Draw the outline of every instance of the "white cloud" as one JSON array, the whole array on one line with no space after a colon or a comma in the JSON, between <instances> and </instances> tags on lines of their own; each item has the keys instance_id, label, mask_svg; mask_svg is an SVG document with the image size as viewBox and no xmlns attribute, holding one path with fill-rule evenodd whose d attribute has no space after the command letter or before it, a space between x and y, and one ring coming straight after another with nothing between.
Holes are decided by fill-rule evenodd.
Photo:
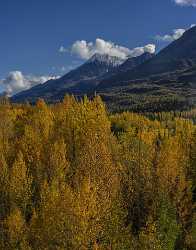
<instances>
[{"instance_id":1,"label":"white cloud","mask_svg":"<svg viewBox=\"0 0 196 250\"><path fill-rule=\"evenodd\" d=\"M115 56L121 58L121 59L125 59L128 57L135 57L140 55L144 53L145 52L154 53L155 51L155 45L153 44L149 44L143 47L137 47L133 49L132 50L123 46L117 45L110 41L106 41L102 39L98 38L97 38L95 42L95 43L82 40L74 42L69 51L80 58L86 60L93 56L96 53L103 54L107 54L111 56ZM62 46L60 50L62 51L60 52L66 52L67 50Z\"/></svg>"},{"instance_id":2,"label":"white cloud","mask_svg":"<svg viewBox=\"0 0 196 250\"><path fill-rule=\"evenodd\" d=\"M174 0L177 5L186 6L191 6L196 7L196 0Z\"/></svg>"},{"instance_id":3,"label":"white cloud","mask_svg":"<svg viewBox=\"0 0 196 250\"><path fill-rule=\"evenodd\" d=\"M30 89L32 87L38 84L42 84L47 81L51 79L56 79L56 77L47 76L43 76L23 75L22 72L18 71L11 71L6 78L0 81L0 84L6 93L10 96L24 90Z\"/></svg>"},{"instance_id":4,"label":"white cloud","mask_svg":"<svg viewBox=\"0 0 196 250\"><path fill-rule=\"evenodd\" d=\"M184 29L180 28L178 29L174 29L171 34L160 35L156 35L155 38L155 40L160 41L167 42L171 42L176 40L180 38L184 33L187 29ZM192 28L196 26L196 24L191 24L189 28L188 29Z\"/></svg>"},{"instance_id":5,"label":"white cloud","mask_svg":"<svg viewBox=\"0 0 196 250\"><path fill-rule=\"evenodd\" d=\"M160 35L155 36L155 39L159 41L170 42L171 42L178 39L183 35L186 30L184 29L176 29L174 30L173 30L172 34Z\"/></svg>"}]
</instances>

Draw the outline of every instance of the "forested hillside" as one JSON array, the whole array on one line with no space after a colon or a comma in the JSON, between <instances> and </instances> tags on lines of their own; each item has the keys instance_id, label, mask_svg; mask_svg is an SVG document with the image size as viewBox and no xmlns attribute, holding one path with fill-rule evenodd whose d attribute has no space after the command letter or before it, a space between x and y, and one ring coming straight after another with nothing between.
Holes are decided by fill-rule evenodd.
<instances>
[{"instance_id":1,"label":"forested hillside","mask_svg":"<svg viewBox=\"0 0 196 250\"><path fill-rule=\"evenodd\" d=\"M28 104L14 105L10 104L6 101L1 103L0 108L0 249L41 250L47 249L93 250L191 250L196 249L196 216L195 212L196 190L196 126L194 122L196 111L177 113L150 113L143 115L128 112L111 115L106 111L104 104L99 96L90 101L85 97L83 101L78 101L70 96L66 96L62 103L48 106L40 99L34 107Z\"/></svg>"}]
</instances>

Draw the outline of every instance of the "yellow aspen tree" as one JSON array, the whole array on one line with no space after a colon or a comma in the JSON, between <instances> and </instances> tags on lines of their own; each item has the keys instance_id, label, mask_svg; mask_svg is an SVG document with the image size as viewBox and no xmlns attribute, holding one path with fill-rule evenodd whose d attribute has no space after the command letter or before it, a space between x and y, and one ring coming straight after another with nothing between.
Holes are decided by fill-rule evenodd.
<instances>
[{"instance_id":1,"label":"yellow aspen tree","mask_svg":"<svg viewBox=\"0 0 196 250\"><path fill-rule=\"evenodd\" d=\"M46 181L42 186L41 198L40 207L36 217L32 219L31 230L31 236L33 247L36 249L71 249L75 250L80 249L80 238L83 233L78 225L78 221L76 209L76 198L72 190L66 185L60 187L55 183L48 185Z\"/></svg>"},{"instance_id":2,"label":"yellow aspen tree","mask_svg":"<svg viewBox=\"0 0 196 250\"><path fill-rule=\"evenodd\" d=\"M13 110L11 109L11 105L9 104L2 104L4 105L0 105L0 135L1 151L3 152L4 156L8 162L9 165L10 161L10 158L12 158L12 155L10 155L12 148L10 142L12 140L14 131L14 121L16 117Z\"/></svg>"},{"instance_id":3,"label":"yellow aspen tree","mask_svg":"<svg viewBox=\"0 0 196 250\"><path fill-rule=\"evenodd\" d=\"M93 242L99 239L104 223L104 217L110 212L112 201L115 197L119 189L118 181L117 168L112 159L112 153L110 145L111 132L110 131L110 123L106 115L105 108L100 98L99 98L92 102L86 99L80 105L80 109L78 113L79 120L76 132L76 155L74 165L75 163L75 172L73 178L73 185L79 193L84 195L84 199L89 205L89 210L95 202L94 208L96 206L95 214L91 220L86 217L86 228L91 228L90 233L95 236ZM89 195L85 194L83 180L87 180L86 186L92 190L93 197L91 202L89 199ZM88 211L89 214L94 212L93 211ZM89 244L93 244L91 239ZM82 203L81 199L78 200ZM94 225L90 223L95 223Z\"/></svg>"},{"instance_id":4,"label":"yellow aspen tree","mask_svg":"<svg viewBox=\"0 0 196 250\"><path fill-rule=\"evenodd\" d=\"M46 170L48 180L51 184L54 181L56 181L64 184L66 180L66 175L68 174L69 170L69 164L67 160L67 153L66 146L63 140L62 139L58 141L57 141L52 145L51 145L49 153L49 161L48 166Z\"/></svg>"},{"instance_id":5,"label":"yellow aspen tree","mask_svg":"<svg viewBox=\"0 0 196 250\"><path fill-rule=\"evenodd\" d=\"M1 151L0 154L0 220L2 221L9 212L9 177L9 169L5 159Z\"/></svg>"},{"instance_id":6,"label":"yellow aspen tree","mask_svg":"<svg viewBox=\"0 0 196 250\"><path fill-rule=\"evenodd\" d=\"M194 205L192 199L191 183L187 182L185 178L180 178L179 183L176 191L177 191L175 199L175 203L177 212L177 220L181 228L181 233L176 241L176 244L175 249L189 249L190 245L191 245L193 240L194 240L190 235L191 233L194 215Z\"/></svg>"},{"instance_id":7,"label":"yellow aspen tree","mask_svg":"<svg viewBox=\"0 0 196 250\"><path fill-rule=\"evenodd\" d=\"M17 207L21 209L21 211L24 216L28 216L28 210L31 204L32 192L31 193L32 178L27 168L23 158L23 153L19 152L16 160L12 167L10 175L9 195L12 208L13 208Z\"/></svg>"},{"instance_id":8,"label":"yellow aspen tree","mask_svg":"<svg viewBox=\"0 0 196 250\"><path fill-rule=\"evenodd\" d=\"M54 121L55 137L56 139L60 138L64 138L66 144L68 148L68 154L71 149L69 149L69 148L74 141L72 140L73 138L73 133L75 122L77 119L77 113L76 115L77 109L77 103L74 97L66 95L62 103L56 104L56 105L52 107L52 109L54 116Z\"/></svg>"},{"instance_id":9,"label":"yellow aspen tree","mask_svg":"<svg viewBox=\"0 0 196 250\"><path fill-rule=\"evenodd\" d=\"M99 213L101 212L97 202L97 187L96 187L93 182L92 184L90 178L84 177L84 178L81 185L79 190L76 195L77 209L77 215L79 219L80 223L80 228L78 228L78 232L83 232L82 234L78 234L78 238L82 249L88 249L88 248L93 246L93 245L98 247L97 238L97 232L100 232L102 228L101 223L97 223L101 216L103 216Z\"/></svg>"},{"instance_id":10,"label":"yellow aspen tree","mask_svg":"<svg viewBox=\"0 0 196 250\"><path fill-rule=\"evenodd\" d=\"M49 135L50 137L51 130L53 126L53 120L54 116L51 110L42 99L39 99L36 104L35 110L34 114L33 119L34 124L32 124L34 128L41 137L43 137L43 139L48 139Z\"/></svg>"},{"instance_id":11,"label":"yellow aspen tree","mask_svg":"<svg viewBox=\"0 0 196 250\"><path fill-rule=\"evenodd\" d=\"M6 249L14 249L29 250L31 249L29 244L27 240L28 235L28 231L25 223L25 219L24 219L20 210L21 209L15 208L14 208L10 215L8 217L6 221L7 230L8 238L9 243Z\"/></svg>"},{"instance_id":12,"label":"yellow aspen tree","mask_svg":"<svg viewBox=\"0 0 196 250\"><path fill-rule=\"evenodd\" d=\"M53 128L53 114L49 107L48 107L43 100L39 100L36 106L31 109L27 116L28 118L25 123L24 130L24 134L21 138L19 142L19 146L24 156L25 161L29 171L33 178L32 185L33 205L38 206L40 198L41 186L45 179L46 174L45 171L48 165L49 151L51 139L51 136Z\"/></svg>"},{"instance_id":13,"label":"yellow aspen tree","mask_svg":"<svg viewBox=\"0 0 196 250\"><path fill-rule=\"evenodd\" d=\"M6 249L8 241L7 238L5 223L6 218L9 213L10 209L9 189L9 170L6 162L4 157L2 153L2 151L0 151L0 249Z\"/></svg>"}]
</instances>

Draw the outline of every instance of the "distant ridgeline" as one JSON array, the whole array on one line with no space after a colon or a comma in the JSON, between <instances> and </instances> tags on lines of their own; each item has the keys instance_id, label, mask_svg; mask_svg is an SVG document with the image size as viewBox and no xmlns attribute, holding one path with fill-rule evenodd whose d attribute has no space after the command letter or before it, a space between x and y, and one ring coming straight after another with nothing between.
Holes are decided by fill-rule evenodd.
<instances>
[{"instance_id":1,"label":"distant ridgeline","mask_svg":"<svg viewBox=\"0 0 196 250\"><path fill-rule=\"evenodd\" d=\"M95 92L100 95L107 104L111 111L120 111L127 110L149 112L179 110L185 110L195 106L196 102L196 26L185 32L182 37L172 43L157 54L144 53L143 55L137 57L129 58L125 61L120 60L119 58L106 55L102 55L96 54L81 66L58 79L49 81L43 84L38 85L28 90L19 93L12 97L12 102L23 102L28 101L34 104L38 98L43 98L46 102L55 103L63 100L66 93L79 97L86 95L93 96Z\"/></svg>"},{"instance_id":2,"label":"distant ridgeline","mask_svg":"<svg viewBox=\"0 0 196 250\"><path fill-rule=\"evenodd\" d=\"M63 102L48 106L43 100L39 100L36 105L24 104L11 104L5 100L0 105L0 250L30 249L105 250L109 249L120 250L152 250L195 250L196 220L195 206L196 198L196 127L190 118L195 117L196 110L188 112L175 112L149 113L145 116L134 113L126 112L119 114L109 115L99 95L92 100L85 98L79 102L72 96L66 96Z\"/></svg>"}]
</instances>

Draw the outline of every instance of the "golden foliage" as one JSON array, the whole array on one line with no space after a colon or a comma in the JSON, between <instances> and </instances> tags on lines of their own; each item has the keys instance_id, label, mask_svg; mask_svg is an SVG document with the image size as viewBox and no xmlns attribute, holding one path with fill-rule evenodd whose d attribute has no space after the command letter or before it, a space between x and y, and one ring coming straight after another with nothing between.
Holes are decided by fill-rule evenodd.
<instances>
[{"instance_id":1,"label":"golden foliage","mask_svg":"<svg viewBox=\"0 0 196 250\"><path fill-rule=\"evenodd\" d=\"M101 250L154 249L158 250L189 249L194 245L195 192L196 182L195 176L196 158L196 128L192 121L187 119L188 114L161 113L157 114L149 114L150 120L147 116L126 112L119 114L108 115L104 104L98 95L92 101L86 97L80 101L76 100L73 96L65 96L63 102L53 105L47 105L43 100L39 100L35 106L28 105L13 105L6 102L0 105L0 249L40 249Z\"/></svg>"}]
</instances>

